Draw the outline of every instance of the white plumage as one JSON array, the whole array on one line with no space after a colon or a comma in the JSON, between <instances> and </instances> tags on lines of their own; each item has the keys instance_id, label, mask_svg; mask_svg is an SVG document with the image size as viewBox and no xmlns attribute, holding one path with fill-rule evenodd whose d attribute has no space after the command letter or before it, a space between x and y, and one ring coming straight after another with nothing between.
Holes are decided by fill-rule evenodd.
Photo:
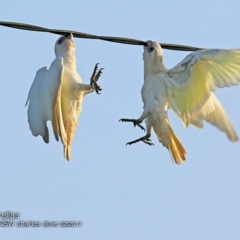
<instances>
[{"instance_id":1,"label":"white plumage","mask_svg":"<svg viewBox=\"0 0 240 240\"><path fill-rule=\"evenodd\" d=\"M193 52L186 56L181 62L171 69L166 69L163 63L163 55L161 47L157 42L148 41L143 53L144 65L144 83L142 89L142 98L144 105L144 110L139 119L121 119L121 121L132 122L142 128L140 124L146 118L147 135L127 144L131 144L142 141L152 146L150 139L152 127L158 137L159 141L168 149L174 161L178 164L185 160L186 151L183 146L174 133L170 125L168 118L168 109L172 108L186 127L190 124L199 128L203 128L203 121L207 121L225 133L232 142L238 141L237 135L225 111L216 97L213 92L218 87L228 87L234 85L238 85L240 81L240 50L229 50L209 49Z\"/></svg>"},{"instance_id":2,"label":"white plumage","mask_svg":"<svg viewBox=\"0 0 240 240\"><path fill-rule=\"evenodd\" d=\"M49 69L46 66L38 70L29 92L26 104L26 106L29 100L28 113L28 120L30 129L34 136L42 135L44 142L49 143L49 132L46 122L51 120L53 129L56 140L58 141L60 137L64 147L64 157L69 160L71 155L70 148L78 123L78 117L81 112L82 108L83 99L85 95L94 91L94 88L97 93L102 90L96 83L101 73L102 68L97 72L97 63L94 69L90 84L82 84L82 80L77 71L76 67L75 46L71 32L68 37L60 37L55 44L55 51L56 57Z\"/></svg>"}]
</instances>

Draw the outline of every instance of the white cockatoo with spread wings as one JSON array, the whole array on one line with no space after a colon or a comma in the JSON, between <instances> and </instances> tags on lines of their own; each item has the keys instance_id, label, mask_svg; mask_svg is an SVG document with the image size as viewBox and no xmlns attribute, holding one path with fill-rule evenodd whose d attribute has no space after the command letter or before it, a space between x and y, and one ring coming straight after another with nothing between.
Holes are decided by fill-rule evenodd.
<instances>
[{"instance_id":1,"label":"white cockatoo with spread wings","mask_svg":"<svg viewBox=\"0 0 240 240\"><path fill-rule=\"evenodd\" d=\"M207 121L222 131L225 132L230 141L234 142L238 141L238 137L224 109L213 92L215 91L217 87L221 88L239 84L240 80L240 50L205 49L193 52L186 56L181 62L171 69L167 70L163 63L163 54L161 46L157 42L151 41L147 41L144 47L143 59L144 61L144 83L141 91L144 108L143 112L138 119L120 119L120 121L127 122L133 122L134 126L138 126L143 129L141 123L145 118L146 126L146 135L134 141L127 143L128 145L141 141L149 145L153 145L150 139L151 133L151 129L153 128L160 142L168 149L173 160L178 164L182 163L186 158L186 152L183 146L171 128L168 116L168 109L172 108L186 127L190 124L198 128L203 128L203 121Z\"/></svg>"},{"instance_id":2,"label":"white cockatoo with spread wings","mask_svg":"<svg viewBox=\"0 0 240 240\"><path fill-rule=\"evenodd\" d=\"M55 53L56 57L49 68L45 67L38 70L29 92L26 104L29 102L28 111L27 111L30 130L34 136L41 135L45 143L49 143L49 133L47 125L47 121L51 121L54 134L57 141L61 138L64 150L64 157L68 160L70 160L71 154L71 145L78 123L78 117L82 109L83 99L85 95L93 92L95 90L98 94L101 90L101 89L97 82L103 69L98 70L97 65L99 64L96 64L89 84L83 84L80 76L77 71L76 65L75 46L72 33L65 37L63 36L58 39L55 44Z\"/></svg>"}]
</instances>

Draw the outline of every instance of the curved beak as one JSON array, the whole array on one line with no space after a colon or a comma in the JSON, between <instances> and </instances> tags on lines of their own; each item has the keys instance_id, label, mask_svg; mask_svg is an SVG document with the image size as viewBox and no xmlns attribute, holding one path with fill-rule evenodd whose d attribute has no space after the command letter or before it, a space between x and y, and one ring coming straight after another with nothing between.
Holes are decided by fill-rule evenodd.
<instances>
[{"instance_id":1,"label":"curved beak","mask_svg":"<svg viewBox=\"0 0 240 240\"><path fill-rule=\"evenodd\" d=\"M73 40L73 34L70 32L67 36L66 34L66 38L72 40Z\"/></svg>"},{"instance_id":2,"label":"curved beak","mask_svg":"<svg viewBox=\"0 0 240 240\"><path fill-rule=\"evenodd\" d=\"M146 42L146 48L148 52L152 52L154 48L153 47L153 42L149 40Z\"/></svg>"}]
</instances>

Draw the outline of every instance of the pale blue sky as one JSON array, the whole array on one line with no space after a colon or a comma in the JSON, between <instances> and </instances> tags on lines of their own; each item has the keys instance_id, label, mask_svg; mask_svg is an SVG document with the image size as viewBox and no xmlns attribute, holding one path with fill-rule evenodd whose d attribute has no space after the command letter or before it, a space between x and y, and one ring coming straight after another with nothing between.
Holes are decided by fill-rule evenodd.
<instances>
[{"instance_id":1,"label":"pale blue sky","mask_svg":"<svg viewBox=\"0 0 240 240\"><path fill-rule=\"evenodd\" d=\"M88 95L85 99L80 121L72 147L72 162L68 162L63 158L62 145L55 141L51 130L50 144L46 145L41 138L32 136L27 123L27 109L24 105L35 74L38 69L51 63L54 58L53 46L58 36L53 34L32 32L0 27L1 77L0 103L1 101L0 140L1 150L0 213L7 210L21 213L21 220L45 221L78 220L84 221L81 228L0 228L1 239L8 240L42 239L125 240L211 240L240 239L240 143L230 143L224 134L208 124L201 130L190 127L186 130L174 114L170 111L170 119L173 129L187 150L187 162L180 166L174 165L167 151L157 140L153 133L152 140L156 146L150 147L142 143L126 147L127 142L143 135L142 131L130 124L117 122L122 117L135 118L141 114L142 106L140 91L143 81L142 47L118 44L94 40L76 39L77 68L84 82L88 83L95 63L99 62L105 69L99 82L103 90L101 95L94 94ZM240 48L239 14L240 4L239 0L219 1L140 1L132 0L112 1L108 0L96 1L58 1L2 0L0 6L0 20L22 22L51 28L66 29L101 35L117 36L210 48ZM236 130L240 136L240 86L218 90L216 94L225 108ZM164 64L169 68L176 64L188 53L164 50Z\"/></svg>"}]
</instances>

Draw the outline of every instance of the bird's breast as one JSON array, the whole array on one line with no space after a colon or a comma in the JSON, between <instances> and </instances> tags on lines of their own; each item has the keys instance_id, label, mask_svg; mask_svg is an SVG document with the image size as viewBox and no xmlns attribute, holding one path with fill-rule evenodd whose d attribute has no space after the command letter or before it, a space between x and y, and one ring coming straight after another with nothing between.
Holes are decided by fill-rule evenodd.
<instances>
[{"instance_id":1,"label":"bird's breast","mask_svg":"<svg viewBox=\"0 0 240 240\"><path fill-rule=\"evenodd\" d=\"M163 81L160 80L162 79L157 76L154 76L154 77L146 79L145 78L144 84L143 84L141 93L142 95L142 99L145 105L148 101L154 100L153 99L158 101L161 105L165 102L166 96L165 86Z\"/></svg>"},{"instance_id":2,"label":"bird's breast","mask_svg":"<svg viewBox=\"0 0 240 240\"><path fill-rule=\"evenodd\" d=\"M64 68L61 81L62 92L66 93L67 94L74 94L76 92L76 88L79 83L83 83L82 82L81 78L77 72L66 67L64 67Z\"/></svg>"}]
</instances>

